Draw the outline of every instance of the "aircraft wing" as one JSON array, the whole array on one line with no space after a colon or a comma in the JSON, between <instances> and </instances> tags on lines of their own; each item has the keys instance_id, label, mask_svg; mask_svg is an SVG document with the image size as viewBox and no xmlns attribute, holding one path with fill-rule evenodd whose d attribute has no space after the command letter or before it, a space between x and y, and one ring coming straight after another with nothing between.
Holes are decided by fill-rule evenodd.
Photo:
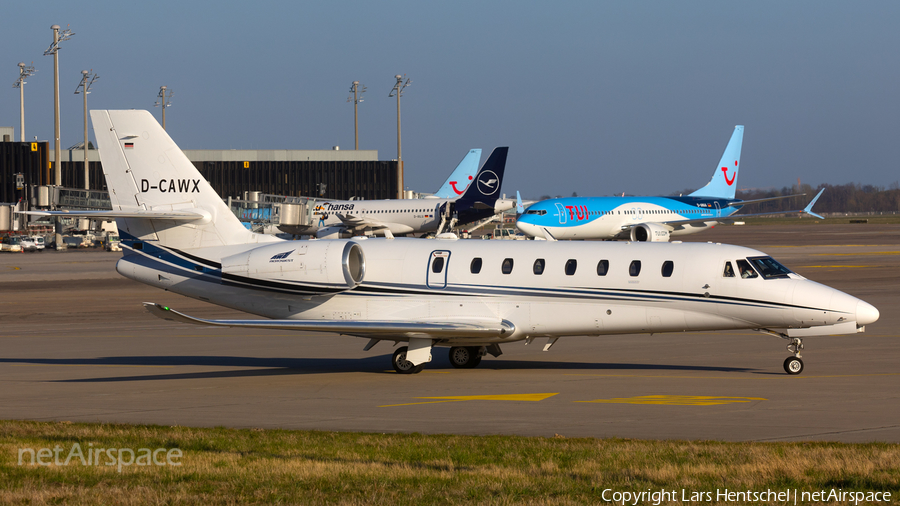
<instances>
[{"instance_id":1,"label":"aircraft wing","mask_svg":"<svg viewBox=\"0 0 900 506\"><path fill-rule=\"evenodd\" d=\"M341 221L344 226L352 228L357 228L368 227L373 229L388 228L388 226L383 222L362 217L362 216L347 215L336 213L335 214Z\"/></svg>"},{"instance_id":2,"label":"aircraft wing","mask_svg":"<svg viewBox=\"0 0 900 506\"><path fill-rule=\"evenodd\" d=\"M727 222L739 220L750 217L766 216L798 213L810 215L820 219L825 219L821 216L812 212L812 208L824 191L824 187L804 209L761 213L743 214L733 214L726 217L707 217L685 220L663 220L655 222L661 224L669 226L675 226L696 223L723 222ZM762 199L755 201L743 201L746 202L756 202L764 200L776 200L774 199ZM623 230L631 229L632 225L624 226Z\"/></svg>"},{"instance_id":3,"label":"aircraft wing","mask_svg":"<svg viewBox=\"0 0 900 506\"><path fill-rule=\"evenodd\" d=\"M156 303L144 302L145 310L159 318L173 322L226 327L237 327L322 332L330 332L381 339L392 339L396 337L437 339L470 337L474 338L499 337L511 334L515 329L513 324L505 320L473 319L446 321L420 321L338 320L268 320L264 319L250 320L212 320L193 317Z\"/></svg>"},{"instance_id":4,"label":"aircraft wing","mask_svg":"<svg viewBox=\"0 0 900 506\"><path fill-rule=\"evenodd\" d=\"M41 216L56 216L86 218L101 219L130 218L157 219L162 219L182 221L187 221L200 220L209 217L209 214L199 210L178 210L164 211L160 210L110 211L101 211L62 210L58 211L17 211L17 214L21 214Z\"/></svg>"},{"instance_id":5,"label":"aircraft wing","mask_svg":"<svg viewBox=\"0 0 900 506\"><path fill-rule=\"evenodd\" d=\"M745 200L728 203L727 206L736 207L740 207L749 204L778 200L783 199L790 198L798 196L805 196L806 192L801 194L796 194L781 196L766 198L749 200Z\"/></svg>"}]
</instances>

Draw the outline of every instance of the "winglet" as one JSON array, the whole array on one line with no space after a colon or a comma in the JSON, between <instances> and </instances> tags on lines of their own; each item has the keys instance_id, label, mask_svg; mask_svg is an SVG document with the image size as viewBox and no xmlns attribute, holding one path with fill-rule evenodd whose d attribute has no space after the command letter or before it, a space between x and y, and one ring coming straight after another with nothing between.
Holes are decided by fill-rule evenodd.
<instances>
[{"instance_id":1,"label":"winglet","mask_svg":"<svg viewBox=\"0 0 900 506\"><path fill-rule=\"evenodd\" d=\"M803 210L803 213L805 213L815 217L819 219L824 219L823 217L817 214L812 212L812 208L815 204L824 191L824 187Z\"/></svg>"},{"instance_id":2,"label":"winglet","mask_svg":"<svg viewBox=\"0 0 900 506\"><path fill-rule=\"evenodd\" d=\"M521 198L520 193L517 189L516 196L516 211L517 215L520 215L524 213L524 206Z\"/></svg>"}]
</instances>

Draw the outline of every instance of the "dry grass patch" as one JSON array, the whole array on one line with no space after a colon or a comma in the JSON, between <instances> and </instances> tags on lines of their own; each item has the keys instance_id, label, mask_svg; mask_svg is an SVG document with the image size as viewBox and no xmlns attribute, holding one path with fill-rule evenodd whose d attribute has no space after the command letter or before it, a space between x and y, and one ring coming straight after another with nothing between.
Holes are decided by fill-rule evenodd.
<instances>
[{"instance_id":1,"label":"dry grass patch","mask_svg":"<svg viewBox=\"0 0 900 506\"><path fill-rule=\"evenodd\" d=\"M889 444L783 443L737 443L539 438L508 436L469 436L405 434L368 434L297 431L23 422L0 421L0 503L19 504L431 504L600 504L603 489L631 491L670 489L705 490L828 489L892 491L894 499L900 497L900 446ZM83 448L179 448L183 453L180 466L125 466L120 473L116 466L83 465L76 460L66 466L18 465L18 449L61 447L63 457L76 443Z\"/></svg>"}]
</instances>

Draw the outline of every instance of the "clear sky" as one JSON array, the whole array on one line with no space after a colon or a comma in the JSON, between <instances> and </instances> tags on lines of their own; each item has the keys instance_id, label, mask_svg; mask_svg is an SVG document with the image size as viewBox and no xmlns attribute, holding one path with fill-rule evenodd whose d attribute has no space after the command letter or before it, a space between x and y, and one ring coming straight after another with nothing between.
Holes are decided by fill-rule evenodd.
<instances>
[{"instance_id":1,"label":"clear sky","mask_svg":"<svg viewBox=\"0 0 900 506\"><path fill-rule=\"evenodd\" d=\"M887 187L900 179L897 153L900 104L900 1L839 2L487 1L428 2L383 0L362 2L242 1L31 1L6 2L0 18L0 72L6 91L0 95L0 126L15 126L18 141L19 95L11 86L18 76L17 62L33 63L38 71L25 86L27 140L53 138L52 57L42 55L52 41L51 24L68 25L76 35L60 47L60 84L63 149L82 140L82 97L74 94L84 68L100 75L88 98L90 109L149 109L159 118L154 103L161 84L175 91L167 115L167 129L182 149L353 149L353 106L346 102L351 82L357 79L369 88L359 109L360 149L377 149L380 159L396 159L396 101L388 97L397 73L413 79L401 100L406 186L418 191L434 192L469 148L484 148L483 161L494 146L510 146L504 193L532 198L545 195L665 194L706 184L736 124L745 125L740 188L779 187L802 183L861 183Z\"/></svg>"}]
</instances>

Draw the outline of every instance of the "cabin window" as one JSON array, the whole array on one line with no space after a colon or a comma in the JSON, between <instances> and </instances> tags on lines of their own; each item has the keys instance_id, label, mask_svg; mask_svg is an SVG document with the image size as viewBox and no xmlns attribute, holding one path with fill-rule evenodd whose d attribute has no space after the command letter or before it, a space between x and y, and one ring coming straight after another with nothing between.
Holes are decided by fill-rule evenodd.
<instances>
[{"instance_id":1,"label":"cabin window","mask_svg":"<svg viewBox=\"0 0 900 506\"><path fill-rule=\"evenodd\" d=\"M663 278L664 277L671 277L673 273L674 268L674 264L673 261L665 261L662 266L662 270L661 270Z\"/></svg>"},{"instance_id":2,"label":"cabin window","mask_svg":"<svg viewBox=\"0 0 900 506\"><path fill-rule=\"evenodd\" d=\"M480 273L482 266L482 259L480 258L474 258L471 263L470 266L470 271L472 274L476 274Z\"/></svg>"},{"instance_id":3,"label":"cabin window","mask_svg":"<svg viewBox=\"0 0 900 506\"><path fill-rule=\"evenodd\" d=\"M730 261L726 261L723 273L723 277L730 278L735 277L734 271L732 265Z\"/></svg>"},{"instance_id":4,"label":"cabin window","mask_svg":"<svg viewBox=\"0 0 900 506\"><path fill-rule=\"evenodd\" d=\"M444 257L437 257L433 260L432 267L432 272L434 273L438 273L442 272L444 265L445 262Z\"/></svg>"},{"instance_id":5,"label":"cabin window","mask_svg":"<svg viewBox=\"0 0 900 506\"><path fill-rule=\"evenodd\" d=\"M507 258L503 260L501 268L503 274L509 274L512 272L514 263L512 258Z\"/></svg>"},{"instance_id":6,"label":"cabin window","mask_svg":"<svg viewBox=\"0 0 900 506\"><path fill-rule=\"evenodd\" d=\"M575 274L577 267L577 260L573 259L570 259L566 262L565 267L565 274L570 276Z\"/></svg>"},{"instance_id":7,"label":"cabin window","mask_svg":"<svg viewBox=\"0 0 900 506\"><path fill-rule=\"evenodd\" d=\"M746 279L750 279L758 277L758 275L746 260L741 259L736 262L739 273L740 271L741 278Z\"/></svg>"},{"instance_id":8,"label":"cabin window","mask_svg":"<svg viewBox=\"0 0 900 506\"><path fill-rule=\"evenodd\" d=\"M543 272L545 267L545 260L543 259L538 259L534 261L533 269L533 273L536 275L542 275Z\"/></svg>"},{"instance_id":9,"label":"cabin window","mask_svg":"<svg viewBox=\"0 0 900 506\"><path fill-rule=\"evenodd\" d=\"M641 261L635 260L630 263L629 270L629 274L631 277L635 277L639 276L641 269Z\"/></svg>"},{"instance_id":10,"label":"cabin window","mask_svg":"<svg viewBox=\"0 0 900 506\"><path fill-rule=\"evenodd\" d=\"M787 278L791 271L770 257L750 257L748 259L764 279Z\"/></svg>"},{"instance_id":11,"label":"cabin window","mask_svg":"<svg viewBox=\"0 0 900 506\"><path fill-rule=\"evenodd\" d=\"M607 260L602 260L598 262L597 268L597 272L598 276L606 276L607 273L609 269L609 261Z\"/></svg>"}]
</instances>

